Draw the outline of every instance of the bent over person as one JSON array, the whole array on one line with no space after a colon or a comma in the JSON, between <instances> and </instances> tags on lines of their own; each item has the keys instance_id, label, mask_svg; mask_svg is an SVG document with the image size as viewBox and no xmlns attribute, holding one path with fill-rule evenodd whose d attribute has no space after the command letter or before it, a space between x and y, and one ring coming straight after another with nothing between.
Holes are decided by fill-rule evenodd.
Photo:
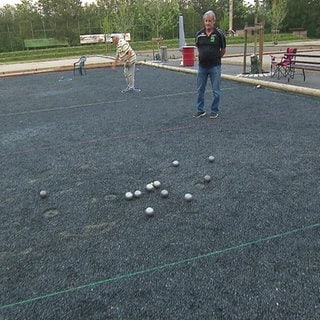
<instances>
[{"instance_id":1,"label":"bent over person","mask_svg":"<svg viewBox=\"0 0 320 320\"><path fill-rule=\"evenodd\" d=\"M210 10L203 15L204 28L196 33L195 40L196 46L198 50L198 54L199 60L197 78L197 113L192 116L198 118L205 116L206 114L204 107L204 96L208 78L210 78L213 97L211 108L210 118L214 119L218 117L219 113L220 96L221 92L220 88L221 78L221 59L224 55L226 51L226 39L223 33L219 28L215 26L216 17L214 12Z\"/></svg>"},{"instance_id":2,"label":"bent over person","mask_svg":"<svg viewBox=\"0 0 320 320\"><path fill-rule=\"evenodd\" d=\"M123 62L124 69L124 73L126 81L127 87L121 91L122 93L131 92L140 92L141 90L135 88L135 72L136 54L127 41L119 38L119 35L112 35L112 41L116 46L116 56L112 67L113 71L117 65L119 60Z\"/></svg>"}]
</instances>

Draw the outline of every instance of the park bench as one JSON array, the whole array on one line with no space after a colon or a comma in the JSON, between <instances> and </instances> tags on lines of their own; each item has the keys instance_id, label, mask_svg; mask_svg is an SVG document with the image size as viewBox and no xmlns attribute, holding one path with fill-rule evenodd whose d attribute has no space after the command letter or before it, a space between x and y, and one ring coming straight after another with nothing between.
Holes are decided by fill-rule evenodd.
<instances>
[{"instance_id":1,"label":"park bench","mask_svg":"<svg viewBox=\"0 0 320 320\"><path fill-rule=\"evenodd\" d=\"M294 54L295 60L294 58L294 63L291 64L289 68L289 72L288 83L290 80L290 78L293 79L295 75L295 70L298 69L302 70L303 78L304 82L306 78L306 74L305 72L306 70L315 71L320 71L320 55L304 54Z\"/></svg>"}]
</instances>

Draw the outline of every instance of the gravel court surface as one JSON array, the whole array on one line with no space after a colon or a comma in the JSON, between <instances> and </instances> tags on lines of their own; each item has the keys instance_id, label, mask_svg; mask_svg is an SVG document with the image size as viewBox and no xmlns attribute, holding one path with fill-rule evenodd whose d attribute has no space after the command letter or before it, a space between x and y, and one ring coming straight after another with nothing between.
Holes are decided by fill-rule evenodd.
<instances>
[{"instance_id":1,"label":"gravel court surface","mask_svg":"<svg viewBox=\"0 0 320 320\"><path fill-rule=\"evenodd\" d=\"M1 79L1 157L2 161L1 224L1 300L0 319L161 319L318 319L320 314L319 245L319 100L232 82L222 81L222 113L219 119L193 119L195 95L195 75L138 66L136 82L142 93L122 95L118 92L124 87L122 69L115 73L109 68L89 70L86 77L75 77L70 73L54 73ZM145 184L158 179L169 192L169 199L161 199L158 189L149 194L144 191ZM143 192L142 198L129 201L124 199L125 192L137 189ZM155 208L155 216L147 219L143 210L150 205ZM192 192L194 200L187 204L183 198L185 192ZM41 188L49 192L46 199L38 198ZM202 181L205 174L213 176L210 184ZM179 168L173 168L171 162L176 159L180 161ZM210 154L216 157L214 164L207 161Z\"/></svg>"}]
</instances>

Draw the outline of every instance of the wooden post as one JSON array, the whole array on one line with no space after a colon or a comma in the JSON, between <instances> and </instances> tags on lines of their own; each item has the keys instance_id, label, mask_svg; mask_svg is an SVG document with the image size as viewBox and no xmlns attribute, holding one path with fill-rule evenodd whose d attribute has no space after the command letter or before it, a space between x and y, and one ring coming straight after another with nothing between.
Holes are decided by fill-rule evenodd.
<instances>
[{"instance_id":1,"label":"wooden post","mask_svg":"<svg viewBox=\"0 0 320 320\"><path fill-rule=\"evenodd\" d=\"M244 42L244 54L243 69L243 74L247 73L246 72L246 63L247 47L247 32L248 32L246 28L245 27Z\"/></svg>"},{"instance_id":2,"label":"wooden post","mask_svg":"<svg viewBox=\"0 0 320 320\"><path fill-rule=\"evenodd\" d=\"M254 19L254 23L255 27L257 26L258 22L259 3L259 0L255 0L255 4ZM254 33L254 54L256 54L257 40L257 31L255 28Z\"/></svg>"},{"instance_id":3,"label":"wooden post","mask_svg":"<svg viewBox=\"0 0 320 320\"><path fill-rule=\"evenodd\" d=\"M264 23L261 23L260 28L259 35L260 33L259 42L259 72L261 75L263 71L262 67L263 61L263 55L264 49L263 51L264 39Z\"/></svg>"},{"instance_id":4,"label":"wooden post","mask_svg":"<svg viewBox=\"0 0 320 320\"><path fill-rule=\"evenodd\" d=\"M256 35L258 31L260 36L259 43L259 65L258 70L260 74L262 71L263 52L264 36L264 24L258 24L253 27L249 27L246 25L244 29L244 43L245 41L244 48L244 59L243 72L245 73L246 64L247 46L247 32L249 31L253 31ZM254 50L254 55L256 55L256 50Z\"/></svg>"}]
</instances>

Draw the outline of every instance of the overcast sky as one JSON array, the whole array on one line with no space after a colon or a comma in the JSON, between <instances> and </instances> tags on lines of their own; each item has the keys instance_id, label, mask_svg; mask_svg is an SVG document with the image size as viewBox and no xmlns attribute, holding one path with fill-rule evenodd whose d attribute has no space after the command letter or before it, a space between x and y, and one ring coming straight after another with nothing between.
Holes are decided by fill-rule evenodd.
<instances>
[{"instance_id":1,"label":"overcast sky","mask_svg":"<svg viewBox=\"0 0 320 320\"><path fill-rule=\"evenodd\" d=\"M7 4L15 5L20 3L20 0L0 0L0 7L1 7ZM82 3L89 2L95 2L95 0L82 0ZM251 3L253 4L255 0L246 0L246 1Z\"/></svg>"},{"instance_id":2,"label":"overcast sky","mask_svg":"<svg viewBox=\"0 0 320 320\"><path fill-rule=\"evenodd\" d=\"M2 7L6 5L6 4L15 5L20 3L22 1L18 0L0 0L0 7ZM94 0L82 0L82 3L90 2L94 2Z\"/></svg>"},{"instance_id":3,"label":"overcast sky","mask_svg":"<svg viewBox=\"0 0 320 320\"><path fill-rule=\"evenodd\" d=\"M7 4L9 4L13 5L18 1L14 0L0 0L0 5L1 7Z\"/></svg>"}]
</instances>

